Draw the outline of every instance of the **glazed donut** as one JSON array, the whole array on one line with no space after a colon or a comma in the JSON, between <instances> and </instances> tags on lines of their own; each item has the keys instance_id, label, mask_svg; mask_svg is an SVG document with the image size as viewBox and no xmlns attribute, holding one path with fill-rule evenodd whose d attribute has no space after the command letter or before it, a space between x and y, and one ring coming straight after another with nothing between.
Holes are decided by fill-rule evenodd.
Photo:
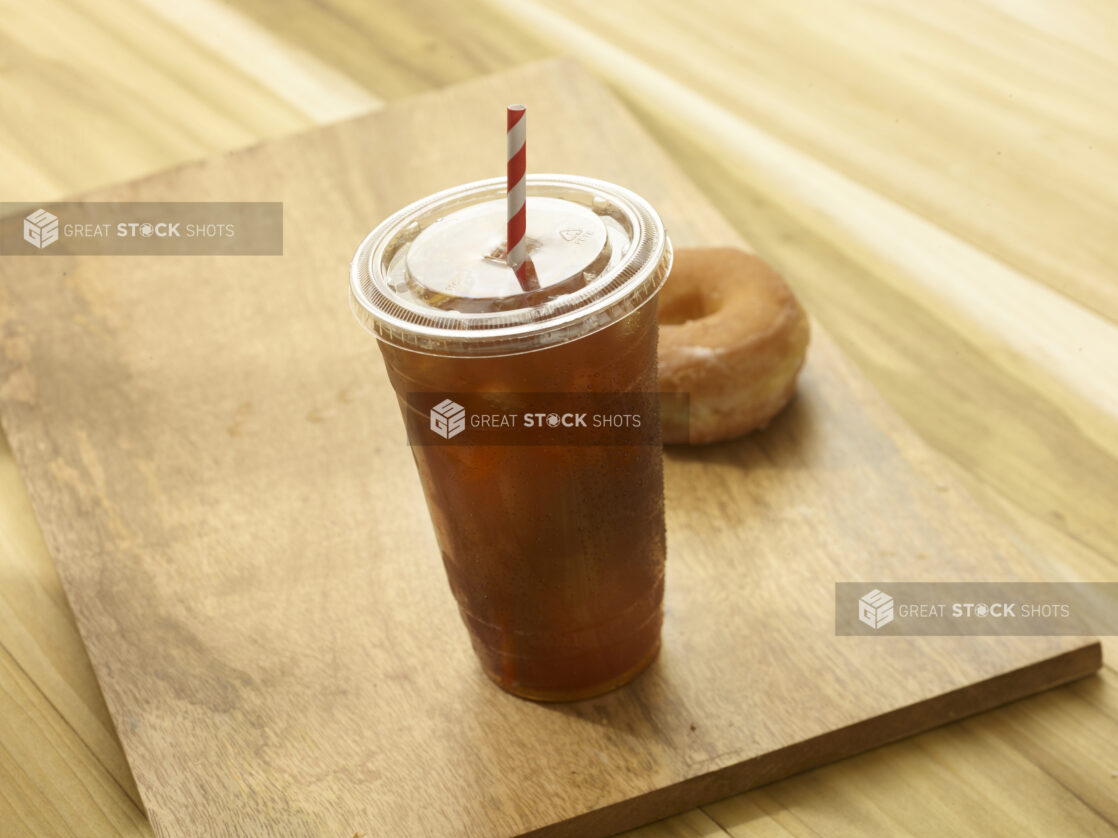
<instances>
[{"instance_id":1,"label":"glazed donut","mask_svg":"<svg viewBox=\"0 0 1118 838\"><path fill-rule=\"evenodd\" d=\"M783 279L756 256L734 248L677 249L671 274L659 294L659 381L662 392L688 392L689 400L662 398L661 416L664 443L709 443L728 439L765 426L791 399L809 340L809 325L805 312Z\"/></svg>"}]
</instances>

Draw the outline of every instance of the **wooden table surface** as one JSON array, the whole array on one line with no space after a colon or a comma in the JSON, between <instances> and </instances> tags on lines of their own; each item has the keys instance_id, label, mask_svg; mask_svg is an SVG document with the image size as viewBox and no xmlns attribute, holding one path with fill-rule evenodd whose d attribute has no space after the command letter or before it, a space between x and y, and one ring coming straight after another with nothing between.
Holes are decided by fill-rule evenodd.
<instances>
[{"instance_id":1,"label":"wooden table surface","mask_svg":"<svg viewBox=\"0 0 1118 838\"><path fill-rule=\"evenodd\" d=\"M714 2L551 0L328 0L276 3L265 0L101 0L97 3L3 0L0 14L0 201L46 201L370 110L386 102L549 55L574 54L613 88L760 253L786 275L805 303L896 409L950 463L980 504L1011 521L1052 556L1051 579L1118 580L1118 137L1118 7L1108 0L895 0ZM1110 835L1118 831L1118 643L1104 639L1107 664L1097 676L639 830L641 838L734 835ZM152 834L7 443L0 451L0 835L69 836Z\"/></svg>"}]
</instances>

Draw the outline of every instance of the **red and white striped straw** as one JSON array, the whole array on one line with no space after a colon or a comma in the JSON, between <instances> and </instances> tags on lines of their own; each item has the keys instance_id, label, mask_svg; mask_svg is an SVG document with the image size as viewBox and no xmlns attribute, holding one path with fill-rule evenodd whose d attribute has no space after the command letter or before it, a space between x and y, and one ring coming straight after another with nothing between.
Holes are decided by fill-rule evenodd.
<instances>
[{"instance_id":1,"label":"red and white striped straw","mask_svg":"<svg viewBox=\"0 0 1118 838\"><path fill-rule=\"evenodd\" d=\"M527 243L525 238L526 222L526 110L523 105L515 104L507 106L507 263L514 271L523 290L530 290L538 285L531 262L527 254Z\"/></svg>"}]
</instances>

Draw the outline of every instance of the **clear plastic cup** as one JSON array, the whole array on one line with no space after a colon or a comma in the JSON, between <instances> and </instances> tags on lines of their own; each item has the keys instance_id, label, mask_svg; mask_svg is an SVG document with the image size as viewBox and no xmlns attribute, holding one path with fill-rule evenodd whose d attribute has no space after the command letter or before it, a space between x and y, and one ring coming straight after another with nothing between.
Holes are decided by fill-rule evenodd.
<instances>
[{"instance_id":1,"label":"clear plastic cup","mask_svg":"<svg viewBox=\"0 0 1118 838\"><path fill-rule=\"evenodd\" d=\"M616 184L577 176L528 176L527 240L540 287L525 292L505 263L504 178L471 183L424 198L394 214L375 229L358 248L350 272L351 307L360 322L375 335L412 439L425 432L430 418L415 410L410 395L447 393L570 394L656 394L656 294L671 269L671 246L658 216L646 201ZM654 658L659 648L665 559L662 460L660 445L472 445L464 432L456 444L412 446L451 588L484 671L506 691L538 700L572 700L605 692L633 678Z\"/></svg>"}]
</instances>

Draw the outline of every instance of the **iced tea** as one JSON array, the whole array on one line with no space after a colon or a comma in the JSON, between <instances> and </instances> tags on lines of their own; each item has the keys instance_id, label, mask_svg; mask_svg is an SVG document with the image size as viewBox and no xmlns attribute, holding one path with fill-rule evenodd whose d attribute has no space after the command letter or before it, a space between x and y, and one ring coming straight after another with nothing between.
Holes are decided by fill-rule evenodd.
<instances>
[{"instance_id":1,"label":"iced tea","mask_svg":"<svg viewBox=\"0 0 1118 838\"><path fill-rule=\"evenodd\" d=\"M605 692L631 679L654 658L659 647L665 562L662 456L653 399L651 421L658 437L639 444L470 444L468 431L455 443L412 447L451 588L484 671L505 690L534 699L569 700ZM429 417L407 398L415 393L614 394L656 392L656 292L670 267L670 248L654 213L629 193L601 182L560 178L551 190L602 216L608 234L580 235L576 226L591 227L577 212L550 247L589 241L587 252L568 251L540 260L543 289L530 300L517 300L518 289L506 285L493 305L494 285L476 280L490 269L475 265L449 278L433 277L429 264L447 262L445 236L436 261L421 255L400 269L404 249L455 211L477 206L475 199L396 221L402 244L386 247L368 271L383 267L381 281L414 309L427 311L441 332L412 335L414 311L378 330L375 317L363 317L356 304L370 308L356 291L355 311L373 328L412 439L427 432ZM537 249L566 210L556 207L546 230L536 230ZM489 251L488 242L470 242L469 253ZM646 215L637 217L626 202L632 199Z\"/></svg>"}]
</instances>

